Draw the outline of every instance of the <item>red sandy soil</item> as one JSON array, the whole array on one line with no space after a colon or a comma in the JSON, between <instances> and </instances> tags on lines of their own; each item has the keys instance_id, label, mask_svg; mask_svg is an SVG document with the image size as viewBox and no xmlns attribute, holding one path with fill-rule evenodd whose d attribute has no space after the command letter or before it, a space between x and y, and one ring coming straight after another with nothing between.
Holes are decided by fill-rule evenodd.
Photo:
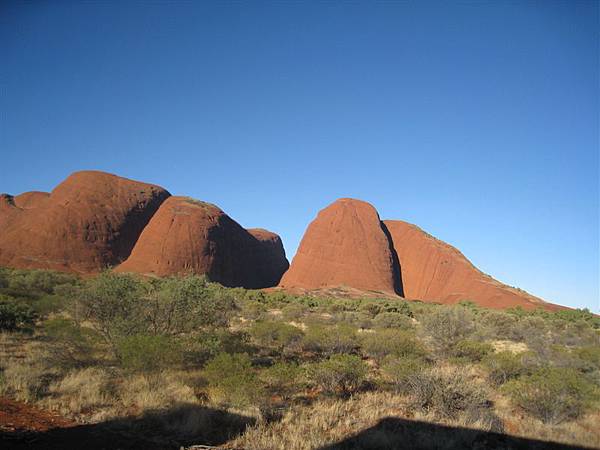
<instances>
[{"instance_id":1,"label":"red sandy soil","mask_svg":"<svg viewBox=\"0 0 600 450\"><path fill-rule=\"evenodd\" d=\"M185 197L171 197L164 202L144 229L129 258L115 270L122 272L132 272L160 276L187 273L208 274L210 278L227 286L240 286L248 288L260 288L276 285L288 266L282 244L278 236L265 230L246 230L214 205Z\"/></svg>"},{"instance_id":2,"label":"red sandy soil","mask_svg":"<svg viewBox=\"0 0 600 450\"><path fill-rule=\"evenodd\" d=\"M562 308L557 305L550 304L524 291L503 284L480 271L456 248L431 236L416 226L406 222L387 219L384 223L389 231L399 258L405 295L407 298L451 304L464 300L469 300L481 306L500 309L520 306L527 310L542 307L553 310Z\"/></svg>"},{"instance_id":3,"label":"red sandy soil","mask_svg":"<svg viewBox=\"0 0 600 450\"><path fill-rule=\"evenodd\" d=\"M97 171L75 172L58 186L45 199L43 193L28 193L14 198L11 207L2 206L0 222L0 265L19 268L39 268L87 273L94 272L121 261L128 256L141 231L159 206L170 194L159 186L138 182Z\"/></svg>"},{"instance_id":4,"label":"red sandy soil","mask_svg":"<svg viewBox=\"0 0 600 450\"><path fill-rule=\"evenodd\" d=\"M37 431L46 431L50 429L59 427L63 428L77 425L76 423L62 417L55 413L41 410L29 405L5 398L0 398L0 432Z\"/></svg>"},{"instance_id":5,"label":"red sandy soil","mask_svg":"<svg viewBox=\"0 0 600 450\"><path fill-rule=\"evenodd\" d=\"M345 198L338 200L319 212L318 216L309 226L303 238L289 270L285 273L280 283L283 288L319 289L328 287L347 286L363 290L374 290L394 294L401 294L402 289L400 284L393 252L376 210L368 203L358 200Z\"/></svg>"}]
</instances>

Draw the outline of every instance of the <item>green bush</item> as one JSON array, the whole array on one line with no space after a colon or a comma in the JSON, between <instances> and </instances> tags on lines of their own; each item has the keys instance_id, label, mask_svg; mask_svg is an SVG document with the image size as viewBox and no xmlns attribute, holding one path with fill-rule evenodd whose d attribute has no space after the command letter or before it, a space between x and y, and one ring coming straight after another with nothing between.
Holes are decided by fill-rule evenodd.
<instances>
[{"instance_id":1,"label":"green bush","mask_svg":"<svg viewBox=\"0 0 600 450\"><path fill-rule=\"evenodd\" d=\"M62 285L75 285L78 281L77 277L73 275L64 273L45 270L12 270L5 272L5 281L6 287L15 293L20 293L26 296L37 296L41 294L53 294L56 287Z\"/></svg>"},{"instance_id":2,"label":"green bush","mask_svg":"<svg viewBox=\"0 0 600 450\"><path fill-rule=\"evenodd\" d=\"M285 349L287 349L300 342L304 334L302 330L294 326L281 322L265 321L254 323L249 332L256 343L261 346L274 348L281 352Z\"/></svg>"},{"instance_id":3,"label":"green bush","mask_svg":"<svg viewBox=\"0 0 600 450\"><path fill-rule=\"evenodd\" d=\"M71 320L60 317L47 320L43 323L42 330L46 337L53 343L47 349L52 365L64 368L74 368L87 366L96 362L94 353L95 353L100 337L91 329L82 327L77 323Z\"/></svg>"},{"instance_id":4,"label":"green bush","mask_svg":"<svg viewBox=\"0 0 600 450\"><path fill-rule=\"evenodd\" d=\"M487 355L493 352L493 346L488 343L484 343L471 340L462 340L457 342L452 351L452 355L455 357L468 362L479 362Z\"/></svg>"},{"instance_id":5,"label":"green bush","mask_svg":"<svg viewBox=\"0 0 600 450\"><path fill-rule=\"evenodd\" d=\"M482 361L485 367L487 367L489 375L489 379L496 385L500 385L505 383L518 377L526 372L526 368L523 362L523 356L519 354L514 354L508 351L502 351L504 352L492 353L485 356Z\"/></svg>"},{"instance_id":6,"label":"green bush","mask_svg":"<svg viewBox=\"0 0 600 450\"><path fill-rule=\"evenodd\" d=\"M346 353L353 351L358 347L358 341L356 328L346 324L339 324L335 326L331 326L316 324L311 324L306 331L302 343L302 347L304 350L327 354Z\"/></svg>"},{"instance_id":7,"label":"green bush","mask_svg":"<svg viewBox=\"0 0 600 450\"><path fill-rule=\"evenodd\" d=\"M580 370L584 372L591 372L595 370L600 370L600 346L587 346L574 349L573 352L577 357L581 361Z\"/></svg>"},{"instance_id":8,"label":"green bush","mask_svg":"<svg viewBox=\"0 0 600 450\"><path fill-rule=\"evenodd\" d=\"M396 312L384 312L377 314L373 321L375 327L380 328L392 328L409 329L413 327L412 321L409 317L404 314Z\"/></svg>"},{"instance_id":9,"label":"green bush","mask_svg":"<svg viewBox=\"0 0 600 450\"><path fill-rule=\"evenodd\" d=\"M576 371L569 368L552 368L544 367L528 375L523 376L516 380L511 381L505 385L504 391L509 394L513 402L535 417L546 423L556 424L571 419L575 419L583 414L597 397L597 388Z\"/></svg>"},{"instance_id":10,"label":"green bush","mask_svg":"<svg viewBox=\"0 0 600 450\"><path fill-rule=\"evenodd\" d=\"M360 307L360 311L366 314L372 319L376 317L377 315L383 311L383 305L379 302L367 302L369 303L365 303Z\"/></svg>"},{"instance_id":11,"label":"green bush","mask_svg":"<svg viewBox=\"0 0 600 450\"><path fill-rule=\"evenodd\" d=\"M460 341L469 337L474 333L475 329L474 315L469 309L459 306L451 307L439 307L433 310L428 314L423 316L421 320L424 329L431 338L432 342L438 351L447 355L451 353L451 349Z\"/></svg>"},{"instance_id":12,"label":"green bush","mask_svg":"<svg viewBox=\"0 0 600 450\"><path fill-rule=\"evenodd\" d=\"M193 366L204 365L208 360L213 358L220 353L225 353L248 352L253 351L253 347L249 343L249 337L247 333L243 331L234 331L219 328L212 330L200 330L199 332L186 336L180 338L184 352L184 359L187 364Z\"/></svg>"},{"instance_id":13,"label":"green bush","mask_svg":"<svg viewBox=\"0 0 600 450\"><path fill-rule=\"evenodd\" d=\"M238 407L242 407L258 403L264 398L261 385L257 375L252 366L250 357L246 354L233 354L221 353L208 362L203 372L204 376L208 383L209 389L209 393L213 401L219 403Z\"/></svg>"},{"instance_id":14,"label":"green bush","mask_svg":"<svg viewBox=\"0 0 600 450\"><path fill-rule=\"evenodd\" d=\"M131 335L123 338L118 341L117 352L120 364L126 370L134 372L154 372L178 365L182 362L183 356L182 350L178 344L174 339L167 336L155 335Z\"/></svg>"},{"instance_id":15,"label":"green bush","mask_svg":"<svg viewBox=\"0 0 600 450\"><path fill-rule=\"evenodd\" d=\"M291 321L295 321L301 319L307 311L307 307L305 305L298 303L292 303L282 308L282 316L284 320Z\"/></svg>"},{"instance_id":16,"label":"green bush","mask_svg":"<svg viewBox=\"0 0 600 450\"><path fill-rule=\"evenodd\" d=\"M226 325L235 308L233 296L225 289L216 287L207 282L205 277L193 276L178 278L159 279L148 281L128 275L105 272L94 279L88 280L77 296L75 315L80 320L88 320L111 346L124 337L134 335L177 335Z\"/></svg>"},{"instance_id":17,"label":"green bush","mask_svg":"<svg viewBox=\"0 0 600 450\"><path fill-rule=\"evenodd\" d=\"M301 385L304 373L302 369L298 364L294 363L277 362L272 366L262 371L260 377L263 382L271 391L279 395L285 400L289 400L299 387Z\"/></svg>"},{"instance_id":18,"label":"green bush","mask_svg":"<svg viewBox=\"0 0 600 450\"><path fill-rule=\"evenodd\" d=\"M394 389L399 392L407 392L414 377L419 376L428 366L427 362L424 359L413 356L399 358L394 356L388 356L382 362L381 369L386 378L391 384Z\"/></svg>"},{"instance_id":19,"label":"green bush","mask_svg":"<svg viewBox=\"0 0 600 450\"><path fill-rule=\"evenodd\" d=\"M32 308L28 304L21 301L15 300L2 296L0 296L0 331L6 331L29 330L33 327L36 319L36 315Z\"/></svg>"},{"instance_id":20,"label":"green bush","mask_svg":"<svg viewBox=\"0 0 600 450\"><path fill-rule=\"evenodd\" d=\"M326 393L335 394L347 395L359 389L366 378L368 370L366 364L357 355L337 354L332 356L327 360L316 363L309 367L309 376L312 382Z\"/></svg>"},{"instance_id":21,"label":"green bush","mask_svg":"<svg viewBox=\"0 0 600 450\"><path fill-rule=\"evenodd\" d=\"M363 353L368 356L380 361L385 357L389 355L397 357L423 357L427 354L424 346L420 343L413 332L403 330L385 329L380 329L373 333L366 333L361 337Z\"/></svg>"},{"instance_id":22,"label":"green bush","mask_svg":"<svg viewBox=\"0 0 600 450\"><path fill-rule=\"evenodd\" d=\"M489 417L491 404L488 400L488 393L466 370L456 369L445 369L436 368L419 373L415 376L410 377L408 382L413 407L417 408L426 413L432 413L437 419L456 420L462 415L469 422L474 422Z\"/></svg>"}]
</instances>

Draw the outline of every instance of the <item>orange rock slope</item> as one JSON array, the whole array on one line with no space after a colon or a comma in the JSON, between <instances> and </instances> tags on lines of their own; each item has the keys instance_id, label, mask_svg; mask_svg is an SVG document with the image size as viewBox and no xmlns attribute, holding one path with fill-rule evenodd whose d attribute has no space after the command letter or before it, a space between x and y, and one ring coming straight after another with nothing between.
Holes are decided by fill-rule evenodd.
<instances>
[{"instance_id":1,"label":"orange rock slope","mask_svg":"<svg viewBox=\"0 0 600 450\"><path fill-rule=\"evenodd\" d=\"M228 286L241 286L249 288L275 286L288 266L282 244L278 236L265 230L258 232L254 231L258 237L243 228L220 209L214 205L185 197L171 197L163 203L142 233L129 258L115 270L122 272L132 272L162 276L186 273L205 273L213 280Z\"/></svg>"},{"instance_id":2,"label":"orange rock slope","mask_svg":"<svg viewBox=\"0 0 600 450\"><path fill-rule=\"evenodd\" d=\"M283 288L320 289L326 287L348 286L354 288L371 291L378 291L390 294L403 294L397 259L375 208L368 203L358 200L345 198L338 200L319 212L317 217L309 226L288 271L284 275L280 283Z\"/></svg>"},{"instance_id":3,"label":"orange rock slope","mask_svg":"<svg viewBox=\"0 0 600 450\"><path fill-rule=\"evenodd\" d=\"M72 174L49 194L34 192L14 197L8 211L0 214L0 265L21 268L42 268L86 273L100 270L110 265L118 263L128 256L141 231L161 204L170 194L161 187L134 181L97 171L85 171Z\"/></svg>"},{"instance_id":4,"label":"orange rock slope","mask_svg":"<svg viewBox=\"0 0 600 450\"><path fill-rule=\"evenodd\" d=\"M494 308L507 308L520 306L526 309L541 307L552 309L559 308L523 291L503 284L477 269L459 250L448 244L433 237L414 225L398 220L384 220L389 231L402 266L402 277L406 298L453 304L463 300L468 300L482 306Z\"/></svg>"},{"instance_id":5,"label":"orange rock slope","mask_svg":"<svg viewBox=\"0 0 600 450\"><path fill-rule=\"evenodd\" d=\"M373 291L402 295L410 299L452 304L465 300L469 300L479 305L493 308L507 308L520 306L526 309L541 307L548 309L558 309L562 307L548 303L521 290L503 284L478 270L455 248L434 238L415 226L401 221L380 221L376 210L369 204L358 200L340 199L320 212L317 217L309 226L289 270L285 273L280 285L283 289L322 292L345 287L348 292L369 294Z\"/></svg>"}]
</instances>

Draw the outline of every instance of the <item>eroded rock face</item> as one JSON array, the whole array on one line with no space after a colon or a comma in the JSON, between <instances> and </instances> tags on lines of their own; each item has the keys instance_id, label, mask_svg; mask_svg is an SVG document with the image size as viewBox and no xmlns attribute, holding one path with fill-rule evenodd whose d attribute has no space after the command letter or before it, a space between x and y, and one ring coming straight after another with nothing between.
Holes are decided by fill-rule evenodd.
<instances>
[{"instance_id":1,"label":"eroded rock face","mask_svg":"<svg viewBox=\"0 0 600 450\"><path fill-rule=\"evenodd\" d=\"M262 275L261 285L270 287L275 286L279 283L283 274L289 269L289 263L286 257L282 241L279 235L267 230L259 228L246 229L258 242L257 249L257 266L263 266L259 271Z\"/></svg>"},{"instance_id":2,"label":"eroded rock face","mask_svg":"<svg viewBox=\"0 0 600 450\"><path fill-rule=\"evenodd\" d=\"M30 209L38 207L43 206L50 196L50 194L46 192L34 191L29 191L16 196L14 198L15 205L19 208L24 209Z\"/></svg>"},{"instance_id":3,"label":"eroded rock face","mask_svg":"<svg viewBox=\"0 0 600 450\"><path fill-rule=\"evenodd\" d=\"M330 287L347 286L364 290L379 291L390 294L403 294L398 261L375 208L368 203L358 200L345 198L338 200L319 212L317 217L308 227L290 267L281 280L280 286L287 288L320 289Z\"/></svg>"},{"instance_id":4,"label":"eroded rock face","mask_svg":"<svg viewBox=\"0 0 600 450\"><path fill-rule=\"evenodd\" d=\"M558 309L559 307L546 302L521 290L503 284L480 271L456 248L431 236L416 226L403 221L388 220L384 221L388 229L402 266L402 277L405 296L410 299L417 299L452 304L465 300L471 301L481 306L502 309L520 306L526 309L541 307L549 309Z\"/></svg>"},{"instance_id":5,"label":"eroded rock face","mask_svg":"<svg viewBox=\"0 0 600 450\"><path fill-rule=\"evenodd\" d=\"M163 203L141 235L129 258L115 270L122 272L132 272L162 276L191 273L206 274L212 281L217 281L226 286L239 286L249 288L266 287L276 285L288 265L279 237L263 229L258 239L214 205L185 197L172 197Z\"/></svg>"},{"instance_id":6,"label":"eroded rock face","mask_svg":"<svg viewBox=\"0 0 600 450\"><path fill-rule=\"evenodd\" d=\"M120 262L129 255L142 230L163 201L171 194L159 186L134 181L98 171L81 171L71 175L48 195L43 193L27 193L13 198L13 203L16 210L12 211L8 220L4 220L0 237L0 265L21 268L41 268L86 273L95 272Z\"/></svg>"}]
</instances>

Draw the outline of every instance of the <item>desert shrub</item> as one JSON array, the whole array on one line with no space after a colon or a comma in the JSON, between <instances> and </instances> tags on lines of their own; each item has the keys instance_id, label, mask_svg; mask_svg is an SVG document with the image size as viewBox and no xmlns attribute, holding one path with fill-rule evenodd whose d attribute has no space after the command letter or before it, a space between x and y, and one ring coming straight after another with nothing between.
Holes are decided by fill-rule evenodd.
<instances>
[{"instance_id":1,"label":"desert shrub","mask_svg":"<svg viewBox=\"0 0 600 450\"><path fill-rule=\"evenodd\" d=\"M550 423L554 424L579 417L584 413L597 396L597 388L573 369L565 368L553 368L546 367L537 370L531 374L523 376L506 384L504 391L509 394L513 402L532 415L545 423Z\"/></svg>"},{"instance_id":2,"label":"desert shrub","mask_svg":"<svg viewBox=\"0 0 600 450\"><path fill-rule=\"evenodd\" d=\"M413 333L409 331L390 329L382 329L372 333L367 334L361 337L362 350L366 355L374 358L379 361L389 355L397 357L422 357L426 355L426 350Z\"/></svg>"},{"instance_id":3,"label":"desert shrub","mask_svg":"<svg viewBox=\"0 0 600 450\"><path fill-rule=\"evenodd\" d=\"M477 362L482 360L487 355L493 352L493 347L491 344L487 343L470 340L461 340L453 347L452 352L453 356L461 360L469 362Z\"/></svg>"},{"instance_id":4,"label":"desert shrub","mask_svg":"<svg viewBox=\"0 0 600 450\"><path fill-rule=\"evenodd\" d=\"M210 359L221 353L251 352L254 348L249 345L249 337L247 333L243 331L232 331L228 329L218 328L213 330L200 331L191 335L180 338L184 352L184 359L187 364L193 366L203 365Z\"/></svg>"},{"instance_id":5,"label":"desert shrub","mask_svg":"<svg viewBox=\"0 0 600 450\"><path fill-rule=\"evenodd\" d=\"M437 308L421 318L422 325L427 334L431 337L433 343L437 350L444 354L450 354L451 350L458 342L467 338L474 333L475 329L474 317L472 312L465 308L458 306L452 307L441 307Z\"/></svg>"},{"instance_id":6,"label":"desert shrub","mask_svg":"<svg viewBox=\"0 0 600 450\"><path fill-rule=\"evenodd\" d=\"M282 316L284 320L291 321L295 321L301 319L307 311L307 307L305 305L298 303L292 303L282 308Z\"/></svg>"},{"instance_id":7,"label":"desert shrub","mask_svg":"<svg viewBox=\"0 0 600 450\"><path fill-rule=\"evenodd\" d=\"M106 341L114 347L117 341L126 336L145 334L152 335L176 335L201 329L227 325L230 314L234 309L234 300L227 290L211 286L204 277L194 276L147 281L127 275L106 272L88 282L78 294L76 316L80 320L89 320Z\"/></svg>"},{"instance_id":8,"label":"desert shrub","mask_svg":"<svg viewBox=\"0 0 600 450\"><path fill-rule=\"evenodd\" d=\"M41 317L46 317L53 313L57 313L66 309L68 303L66 296L51 294L53 295L45 295L39 298L38 300L31 302L31 306L37 315Z\"/></svg>"},{"instance_id":9,"label":"desert shrub","mask_svg":"<svg viewBox=\"0 0 600 450\"><path fill-rule=\"evenodd\" d=\"M361 305L360 310L362 312L366 314L372 319L376 317L379 313L383 311L383 305L379 302L369 302Z\"/></svg>"},{"instance_id":10,"label":"desert shrub","mask_svg":"<svg viewBox=\"0 0 600 450\"><path fill-rule=\"evenodd\" d=\"M21 301L11 299L6 297L0 296L0 331L6 331L29 330L33 327L36 318L36 314L28 304Z\"/></svg>"},{"instance_id":11,"label":"desert shrub","mask_svg":"<svg viewBox=\"0 0 600 450\"><path fill-rule=\"evenodd\" d=\"M389 303L385 303L383 312L394 313L402 314L409 318L413 318L414 316L411 306L408 301L398 301Z\"/></svg>"},{"instance_id":12,"label":"desert shrub","mask_svg":"<svg viewBox=\"0 0 600 450\"><path fill-rule=\"evenodd\" d=\"M21 293L27 295L38 295L42 293L48 294L52 294L57 286L64 285L76 285L77 279L74 275L46 270L11 270L7 278L8 283L7 287L15 293Z\"/></svg>"},{"instance_id":13,"label":"desert shrub","mask_svg":"<svg viewBox=\"0 0 600 450\"><path fill-rule=\"evenodd\" d=\"M508 351L502 351L504 352L492 353L485 356L482 361L485 367L487 367L489 379L496 385L500 385L518 377L526 372L526 368L523 362L523 356L518 354L514 354Z\"/></svg>"},{"instance_id":14,"label":"desert shrub","mask_svg":"<svg viewBox=\"0 0 600 450\"><path fill-rule=\"evenodd\" d=\"M585 346L578 348L574 349L573 351L577 358L581 361L580 370L584 372L591 372L595 370L600 370L600 346Z\"/></svg>"},{"instance_id":15,"label":"desert shrub","mask_svg":"<svg viewBox=\"0 0 600 450\"><path fill-rule=\"evenodd\" d=\"M252 301L246 301L241 303L241 309L240 314L244 319L259 320L264 318L267 313L267 308L264 304Z\"/></svg>"},{"instance_id":16,"label":"desert shrub","mask_svg":"<svg viewBox=\"0 0 600 450\"><path fill-rule=\"evenodd\" d=\"M260 377L263 382L271 391L281 396L284 400L288 400L296 391L300 385L304 374L302 368L296 363L278 362L261 372Z\"/></svg>"},{"instance_id":17,"label":"desert shrub","mask_svg":"<svg viewBox=\"0 0 600 450\"><path fill-rule=\"evenodd\" d=\"M593 328L590 323L582 319L569 321L561 319L556 319L550 323L550 329L554 343L572 347L575 346L600 345L600 336L595 328Z\"/></svg>"},{"instance_id":18,"label":"desert shrub","mask_svg":"<svg viewBox=\"0 0 600 450\"><path fill-rule=\"evenodd\" d=\"M548 341L547 337L549 330L548 324L546 322L542 317L530 316L523 316L515 325L515 335L519 337L519 339L530 344L531 345L536 343L536 341L542 343L539 345L545 345Z\"/></svg>"},{"instance_id":19,"label":"desert shrub","mask_svg":"<svg viewBox=\"0 0 600 450\"><path fill-rule=\"evenodd\" d=\"M376 315L373 321L374 326L380 328L395 328L408 329L413 327L412 322L408 316L404 314L396 312L383 312Z\"/></svg>"},{"instance_id":20,"label":"desert shrub","mask_svg":"<svg viewBox=\"0 0 600 450\"><path fill-rule=\"evenodd\" d=\"M171 278L164 280L159 284L159 288L153 294L151 298L155 300L156 305L149 311L154 319L152 323L153 327L152 332L159 334L178 334L193 331L200 327L222 327L228 325L231 314L235 309L235 300L228 290L211 285L204 276L189 276L182 278Z\"/></svg>"},{"instance_id":21,"label":"desert shrub","mask_svg":"<svg viewBox=\"0 0 600 450\"><path fill-rule=\"evenodd\" d=\"M120 364L125 370L136 372L152 372L178 365L182 362L183 356L182 350L177 342L172 338L168 336L154 335L132 335L121 338L118 342L117 347L117 353Z\"/></svg>"},{"instance_id":22,"label":"desert shrub","mask_svg":"<svg viewBox=\"0 0 600 450\"><path fill-rule=\"evenodd\" d=\"M363 382L365 381L368 370L366 364L357 355L338 354L332 355L329 359L314 364L309 367L309 376L311 381L326 393L347 395L359 389Z\"/></svg>"},{"instance_id":23,"label":"desert shrub","mask_svg":"<svg viewBox=\"0 0 600 450\"><path fill-rule=\"evenodd\" d=\"M382 361L381 369L385 377L391 384L393 389L399 392L405 392L409 390L411 381L428 367L428 363L423 359L418 357L412 356L404 357L388 356Z\"/></svg>"},{"instance_id":24,"label":"desert shrub","mask_svg":"<svg viewBox=\"0 0 600 450\"><path fill-rule=\"evenodd\" d=\"M92 364L96 361L94 357L94 353L100 338L92 329L82 327L77 323L71 320L61 317L57 317L44 322L42 328L46 336L53 344L47 347L49 361L55 365L62 368L68 368L81 367Z\"/></svg>"},{"instance_id":25,"label":"desert shrub","mask_svg":"<svg viewBox=\"0 0 600 450\"><path fill-rule=\"evenodd\" d=\"M412 405L424 412L433 414L436 418L455 420L462 416L469 422L479 421L483 417L489 415L491 404L488 400L488 393L466 369L448 369L434 368L410 377L409 383Z\"/></svg>"},{"instance_id":26,"label":"desert shrub","mask_svg":"<svg viewBox=\"0 0 600 450\"><path fill-rule=\"evenodd\" d=\"M266 321L262 322L255 322L249 331L252 337L258 345L268 347L275 348L280 352L287 348L291 347L299 342L304 334L303 331L296 327L285 323L272 321Z\"/></svg>"},{"instance_id":27,"label":"desert shrub","mask_svg":"<svg viewBox=\"0 0 600 450\"><path fill-rule=\"evenodd\" d=\"M263 398L262 388L260 382L256 373L252 366L250 357L246 354L233 354L221 353L208 362L203 372L204 376L207 381L209 389L209 394L214 402L240 407L251 405L260 402Z\"/></svg>"},{"instance_id":28,"label":"desert shrub","mask_svg":"<svg viewBox=\"0 0 600 450\"><path fill-rule=\"evenodd\" d=\"M480 320L482 324L487 330L490 338L505 340L523 341L523 337L521 333L522 330L518 329L518 325L519 318L513 314L495 310L486 310L482 315Z\"/></svg>"},{"instance_id":29,"label":"desert shrub","mask_svg":"<svg viewBox=\"0 0 600 450\"><path fill-rule=\"evenodd\" d=\"M329 326L317 324L311 324L306 331L302 343L302 347L304 350L327 354L342 353L350 352L357 348L358 344L358 339L355 327L345 324L339 324L335 326Z\"/></svg>"},{"instance_id":30,"label":"desert shrub","mask_svg":"<svg viewBox=\"0 0 600 450\"><path fill-rule=\"evenodd\" d=\"M568 309L556 311L551 313L546 311L539 311L538 314L545 314L549 319L554 320L563 320L567 322L577 322L582 321L588 323L590 327L596 329L600 329L600 319L586 308L584 309Z\"/></svg>"}]
</instances>

